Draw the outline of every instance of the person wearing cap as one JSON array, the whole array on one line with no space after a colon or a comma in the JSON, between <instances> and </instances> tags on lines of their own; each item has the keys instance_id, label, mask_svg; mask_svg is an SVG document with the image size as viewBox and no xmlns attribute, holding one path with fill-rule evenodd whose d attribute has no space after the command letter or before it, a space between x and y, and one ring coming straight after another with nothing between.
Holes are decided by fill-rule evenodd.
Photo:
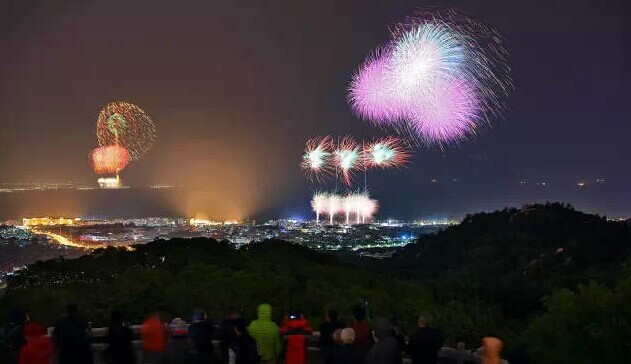
<instances>
[{"instance_id":1,"label":"person wearing cap","mask_svg":"<svg viewBox=\"0 0 631 364\"><path fill-rule=\"evenodd\" d=\"M402 357L401 353L402 349L397 339L394 335L393 328L388 319L379 319L374 322L376 342L374 346L369 351L366 356L365 361L366 364L402 364Z\"/></svg>"},{"instance_id":2,"label":"person wearing cap","mask_svg":"<svg viewBox=\"0 0 631 364\"><path fill-rule=\"evenodd\" d=\"M307 319L301 313L292 313L284 323L283 327L281 327L280 332L284 339L286 344L285 364L306 364L307 360L307 339L313 334L313 330L309 325Z\"/></svg>"},{"instance_id":3,"label":"person wearing cap","mask_svg":"<svg viewBox=\"0 0 631 364\"><path fill-rule=\"evenodd\" d=\"M169 337L167 342L168 362L170 364L184 364L188 362L189 346L188 325L181 317L175 317L169 325Z\"/></svg>"},{"instance_id":4,"label":"person wearing cap","mask_svg":"<svg viewBox=\"0 0 631 364\"><path fill-rule=\"evenodd\" d=\"M24 334L26 338L26 343L21 349L19 357L19 364L49 364L51 360L54 351L52 341L49 337L45 336L46 332L43 326L37 323L27 323L24 328Z\"/></svg>"},{"instance_id":5,"label":"person wearing cap","mask_svg":"<svg viewBox=\"0 0 631 364\"><path fill-rule=\"evenodd\" d=\"M188 330L188 335L196 351L195 360L196 364L207 364L211 363L213 355L213 342L212 344L214 330L214 326L212 320L208 318L207 313L201 309L196 309L193 314L193 321Z\"/></svg>"}]
</instances>

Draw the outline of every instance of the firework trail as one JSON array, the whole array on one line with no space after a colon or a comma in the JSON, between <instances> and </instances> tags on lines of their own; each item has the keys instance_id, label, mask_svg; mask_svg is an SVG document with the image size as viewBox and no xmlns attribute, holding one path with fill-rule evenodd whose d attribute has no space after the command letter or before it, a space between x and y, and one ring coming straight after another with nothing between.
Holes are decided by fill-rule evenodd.
<instances>
[{"instance_id":1,"label":"firework trail","mask_svg":"<svg viewBox=\"0 0 631 364\"><path fill-rule=\"evenodd\" d=\"M334 162L336 167L341 171L344 181L347 186L351 186L354 173L356 169L363 167L362 162L362 149L353 138L346 135L338 145L334 153Z\"/></svg>"},{"instance_id":2,"label":"firework trail","mask_svg":"<svg viewBox=\"0 0 631 364\"><path fill-rule=\"evenodd\" d=\"M328 197L327 202L327 211L330 219L329 224L333 225L333 222L335 215L341 211L341 204L342 200L339 196L332 194L331 193Z\"/></svg>"},{"instance_id":3,"label":"firework trail","mask_svg":"<svg viewBox=\"0 0 631 364\"><path fill-rule=\"evenodd\" d=\"M127 149L131 161L138 161L152 146L156 138L156 133L155 126L150 118L144 111L134 104L119 101L109 103L103 107L99 113L97 121L97 137L100 146L119 145Z\"/></svg>"},{"instance_id":4,"label":"firework trail","mask_svg":"<svg viewBox=\"0 0 631 364\"><path fill-rule=\"evenodd\" d=\"M129 164L130 160L130 155L126 148L119 145L110 145L95 148L90 154L90 159L94 171L98 174L117 174Z\"/></svg>"},{"instance_id":5,"label":"firework trail","mask_svg":"<svg viewBox=\"0 0 631 364\"><path fill-rule=\"evenodd\" d=\"M350 193L343 197L342 204L342 211L344 212L345 216L345 224L349 226L350 214L351 214L353 210L353 206L355 202L355 198L353 193Z\"/></svg>"},{"instance_id":6,"label":"firework trail","mask_svg":"<svg viewBox=\"0 0 631 364\"><path fill-rule=\"evenodd\" d=\"M355 215L357 224L364 223L372 218L378 209L378 205L377 201L370 198L367 192L349 193L345 196L341 196L333 193L329 194L323 193L315 193L311 202L312 207L316 215L316 223L319 224L319 218L323 213L329 217L329 224L333 224L336 216L342 212L345 217L345 224L349 225L351 222L351 215Z\"/></svg>"},{"instance_id":7,"label":"firework trail","mask_svg":"<svg viewBox=\"0 0 631 364\"><path fill-rule=\"evenodd\" d=\"M301 168L313 179L314 178L319 181L323 178L331 175L333 171L333 167L331 165L331 160L334 148L333 140L331 136L326 136L309 139L306 144L305 150L301 164Z\"/></svg>"},{"instance_id":8,"label":"firework trail","mask_svg":"<svg viewBox=\"0 0 631 364\"><path fill-rule=\"evenodd\" d=\"M402 143L401 139L393 137L383 137L363 146L363 158L364 164L367 169L374 168L388 168L401 167L407 164L411 155L407 147Z\"/></svg>"},{"instance_id":9,"label":"firework trail","mask_svg":"<svg viewBox=\"0 0 631 364\"><path fill-rule=\"evenodd\" d=\"M507 60L507 54L502 45L502 39L497 31L455 9L436 8L418 12L393 28L391 41L377 52L368 56L366 60L353 75L349 87L349 103L357 115L380 126L391 126L400 132L408 132L414 141L429 145L443 146L458 143L476 135L478 128L488 124L492 117L504 116L506 109L506 100L513 87Z\"/></svg>"},{"instance_id":10,"label":"firework trail","mask_svg":"<svg viewBox=\"0 0 631 364\"><path fill-rule=\"evenodd\" d=\"M316 192L313 197L311 204L313 210L316 214L316 224L319 224L319 219L321 214L326 213L327 209L328 197L329 196L325 193Z\"/></svg>"}]
</instances>

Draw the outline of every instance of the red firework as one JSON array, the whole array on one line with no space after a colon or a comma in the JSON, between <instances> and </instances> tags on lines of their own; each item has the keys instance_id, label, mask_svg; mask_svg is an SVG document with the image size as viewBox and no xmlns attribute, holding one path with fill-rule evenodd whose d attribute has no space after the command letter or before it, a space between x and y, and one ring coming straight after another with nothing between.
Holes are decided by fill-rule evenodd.
<instances>
[{"instance_id":1,"label":"red firework","mask_svg":"<svg viewBox=\"0 0 631 364\"><path fill-rule=\"evenodd\" d=\"M119 145L108 145L95 148L90 154L90 158L94 171L98 174L116 174L127 166L130 161L130 153L126 148Z\"/></svg>"}]
</instances>

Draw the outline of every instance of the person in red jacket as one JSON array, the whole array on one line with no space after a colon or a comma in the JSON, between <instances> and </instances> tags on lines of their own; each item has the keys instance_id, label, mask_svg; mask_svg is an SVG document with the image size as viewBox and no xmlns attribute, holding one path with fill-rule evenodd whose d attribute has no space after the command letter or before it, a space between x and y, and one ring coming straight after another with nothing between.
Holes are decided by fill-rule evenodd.
<instances>
[{"instance_id":1,"label":"person in red jacket","mask_svg":"<svg viewBox=\"0 0 631 364\"><path fill-rule=\"evenodd\" d=\"M309 325L307 320L302 314L296 313L292 313L284 322L282 327L279 331L285 340L285 364L307 364L307 339L313 334L313 330Z\"/></svg>"},{"instance_id":2,"label":"person in red jacket","mask_svg":"<svg viewBox=\"0 0 631 364\"><path fill-rule=\"evenodd\" d=\"M144 354L143 359L143 363L152 364L163 364L166 360L167 338L168 340L166 325L162 308L159 306L157 311L146 319L143 323L141 329L141 335L143 342L143 348Z\"/></svg>"},{"instance_id":3,"label":"person in red jacket","mask_svg":"<svg viewBox=\"0 0 631 364\"><path fill-rule=\"evenodd\" d=\"M51 338L44 335L47 333L42 325L35 323L28 323L24 328L24 334L26 338L26 343L21 349L19 357L19 364L49 364L54 350Z\"/></svg>"}]
</instances>

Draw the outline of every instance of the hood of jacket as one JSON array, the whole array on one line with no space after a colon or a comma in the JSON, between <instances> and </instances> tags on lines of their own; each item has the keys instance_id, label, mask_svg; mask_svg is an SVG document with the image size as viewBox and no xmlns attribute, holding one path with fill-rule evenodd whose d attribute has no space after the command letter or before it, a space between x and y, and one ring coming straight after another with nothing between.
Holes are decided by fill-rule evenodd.
<instances>
[{"instance_id":1,"label":"hood of jacket","mask_svg":"<svg viewBox=\"0 0 631 364\"><path fill-rule=\"evenodd\" d=\"M272 315L272 309L271 305L267 304L262 304L258 306L257 312L257 316L259 320L264 321L271 321Z\"/></svg>"}]
</instances>

